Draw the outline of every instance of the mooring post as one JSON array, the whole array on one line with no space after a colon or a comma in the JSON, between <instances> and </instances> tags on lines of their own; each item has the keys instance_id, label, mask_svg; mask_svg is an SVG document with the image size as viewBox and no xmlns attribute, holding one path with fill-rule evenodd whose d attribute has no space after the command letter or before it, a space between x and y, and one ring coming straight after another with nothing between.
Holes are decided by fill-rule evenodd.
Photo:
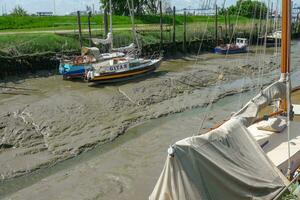
<instances>
[{"instance_id":1,"label":"mooring post","mask_svg":"<svg viewBox=\"0 0 300 200\"><path fill-rule=\"evenodd\" d=\"M253 42L255 38L257 41L258 35L258 24L256 23L254 24L255 34L253 34L252 38L253 36L252 40ZM254 37L255 36L257 37Z\"/></svg>"},{"instance_id":2,"label":"mooring post","mask_svg":"<svg viewBox=\"0 0 300 200\"><path fill-rule=\"evenodd\" d=\"M183 51L186 52L186 27L187 20L186 16L187 18L186 14L186 10L185 8L184 15L184 23L183 38Z\"/></svg>"},{"instance_id":3,"label":"mooring post","mask_svg":"<svg viewBox=\"0 0 300 200\"><path fill-rule=\"evenodd\" d=\"M216 3L215 8L215 43L217 47L218 45L218 7Z\"/></svg>"},{"instance_id":4,"label":"mooring post","mask_svg":"<svg viewBox=\"0 0 300 200\"><path fill-rule=\"evenodd\" d=\"M107 36L108 32L108 11L107 7L105 7L104 11L103 20L104 28L104 32L105 38Z\"/></svg>"},{"instance_id":5,"label":"mooring post","mask_svg":"<svg viewBox=\"0 0 300 200\"><path fill-rule=\"evenodd\" d=\"M80 46L82 49L83 44L82 43L82 37L81 22L80 11L77 11L77 18L78 26L79 36Z\"/></svg>"},{"instance_id":6,"label":"mooring post","mask_svg":"<svg viewBox=\"0 0 300 200\"><path fill-rule=\"evenodd\" d=\"M92 47L92 41L91 26L91 10L88 14L88 23L89 37L89 46Z\"/></svg>"},{"instance_id":7,"label":"mooring post","mask_svg":"<svg viewBox=\"0 0 300 200\"><path fill-rule=\"evenodd\" d=\"M173 36L172 40L174 48L176 47L176 8L174 5L173 10Z\"/></svg>"},{"instance_id":8,"label":"mooring post","mask_svg":"<svg viewBox=\"0 0 300 200\"><path fill-rule=\"evenodd\" d=\"M300 11L297 15L297 34L299 34L300 32Z\"/></svg>"},{"instance_id":9,"label":"mooring post","mask_svg":"<svg viewBox=\"0 0 300 200\"><path fill-rule=\"evenodd\" d=\"M227 10L225 14L224 13L225 27L225 41L226 43L228 38L228 34L227 21Z\"/></svg>"},{"instance_id":10,"label":"mooring post","mask_svg":"<svg viewBox=\"0 0 300 200\"><path fill-rule=\"evenodd\" d=\"M159 2L160 19L160 52L162 50L163 42L163 32L162 17L162 4L161 0Z\"/></svg>"}]
</instances>

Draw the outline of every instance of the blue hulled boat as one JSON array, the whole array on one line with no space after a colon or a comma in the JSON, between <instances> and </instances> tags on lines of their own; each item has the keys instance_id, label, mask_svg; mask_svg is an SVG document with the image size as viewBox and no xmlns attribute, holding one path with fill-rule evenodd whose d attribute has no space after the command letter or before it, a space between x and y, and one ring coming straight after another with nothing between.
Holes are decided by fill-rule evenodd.
<instances>
[{"instance_id":1,"label":"blue hulled boat","mask_svg":"<svg viewBox=\"0 0 300 200\"><path fill-rule=\"evenodd\" d=\"M214 53L221 54L231 54L244 53L248 52L248 40L245 38L237 38L235 44L231 44L221 45L214 48Z\"/></svg>"},{"instance_id":2,"label":"blue hulled boat","mask_svg":"<svg viewBox=\"0 0 300 200\"><path fill-rule=\"evenodd\" d=\"M125 53L120 52L106 53L100 54L99 49L95 47L90 48L84 47L82 50L82 55L80 56L75 56L74 58L62 60L59 67L59 73L64 76L63 77L64 79L83 78L87 69L89 69L93 63L113 59L111 58L116 58L125 56Z\"/></svg>"}]
</instances>

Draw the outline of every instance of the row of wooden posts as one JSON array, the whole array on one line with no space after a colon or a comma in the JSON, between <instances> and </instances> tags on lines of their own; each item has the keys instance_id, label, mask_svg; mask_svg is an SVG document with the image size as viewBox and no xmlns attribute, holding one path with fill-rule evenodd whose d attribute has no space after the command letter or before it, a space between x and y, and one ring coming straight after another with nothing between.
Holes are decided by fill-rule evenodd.
<instances>
[{"instance_id":1,"label":"row of wooden posts","mask_svg":"<svg viewBox=\"0 0 300 200\"><path fill-rule=\"evenodd\" d=\"M219 38L219 28L222 35L223 31L223 27L222 26L218 26L218 7L216 4L215 8L215 12L214 35L215 46L216 44L217 46L220 39L225 39L225 41L228 41L229 35L231 39L232 37L233 29L234 27L232 23L231 25L230 19L231 18L225 15L225 25L224 23L225 29L225 37L221 36L223 38ZM185 53L187 46L187 14L186 10L184 10L183 31L183 37L182 48ZM162 50L163 46L164 39L163 38L163 21L162 4L160 0L159 2L159 6L160 26L160 43L159 41L160 50ZM172 30L173 34L172 35L172 42L175 47L176 45L176 8L174 5L173 10L173 14L172 19L173 17ZM80 15L80 11L77 11L77 16L80 46L82 47L83 46L82 37L82 32ZM104 32L105 36L107 35L109 30L108 23L108 11L109 10L105 9L103 18L104 24ZM89 41L89 45L92 46L91 21L91 12L89 12L88 15L88 19ZM261 32L263 24L261 19L260 21L259 19L259 25L255 23L255 33L257 33ZM296 32L299 33L300 31L300 23L299 19L297 19L296 28Z\"/></svg>"}]
</instances>

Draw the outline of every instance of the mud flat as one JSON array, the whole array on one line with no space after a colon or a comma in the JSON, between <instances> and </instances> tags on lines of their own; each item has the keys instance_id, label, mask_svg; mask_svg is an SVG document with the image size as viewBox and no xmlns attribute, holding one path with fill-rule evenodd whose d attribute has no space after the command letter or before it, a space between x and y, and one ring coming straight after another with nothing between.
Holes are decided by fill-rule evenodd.
<instances>
[{"instance_id":1,"label":"mud flat","mask_svg":"<svg viewBox=\"0 0 300 200\"><path fill-rule=\"evenodd\" d=\"M278 67L273 63L271 54L264 56L264 61L267 57L270 62L262 63L262 59L251 54L247 56L232 56L231 59L226 59L222 56L202 55L196 62L194 57L182 59L170 60L163 63L159 71L149 77L124 84L108 85L100 85L92 87L88 87L80 82L62 81L60 76L55 76L20 79L12 79L1 84L0 111L0 173L3 180L1 185L5 185L9 179L54 165L59 162L76 156L95 147L100 148L105 145L113 145L116 138L125 133L136 129L128 129L153 119L165 120L159 117L194 109L205 107L212 101L216 101L226 96L252 89L260 79L255 79L258 72L267 75L262 84L272 81ZM128 142L125 147L105 154L92 163L86 162L75 165L67 170L63 170L30 186L21 190L11 197L14 199L36 199L36 195L46 192L42 199L97 199L108 193L107 199L117 198L116 194L121 194L123 190L130 190L124 183L133 181L138 186L138 181L133 178L126 179L126 169L121 177L108 171L119 166L132 170L137 170L135 174L143 174L137 169L141 165L147 165L147 156L143 156L143 162L139 162L138 155L144 155L144 151L134 153ZM156 131L143 141L133 140L133 146L142 148L149 145L159 149L165 148L165 143L159 143L162 126L147 128ZM176 127L176 123L169 126L174 134L174 139L182 138L190 135L199 133L199 127L195 129L195 124L190 127L190 132L183 135L176 132L180 130L184 132L184 127ZM222 117L209 116L210 123L201 128L208 128ZM164 156L156 155L157 151L153 151L152 157L157 157L156 162L162 166ZM148 177L154 182L161 168L155 170L155 177ZM72 187L83 188L72 195ZM122 158L122 152L126 153L127 147L131 154ZM101 176L103 168L107 172L105 176ZM118 154L118 160L113 158L114 153ZM130 175L134 176L135 172L131 171ZM137 133L144 132L140 128ZM0 190L0 195L6 192ZM230 108L224 115L228 115ZM118 173L123 173L120 168ZM61 194L56 193L57 189ZM170 130L165 132L170 134ZM137 166L132 168L132 164Z\"/></svg>"},{"instance_id":2,"label":"mud flat","mask_svg":"<svg viewBox=\"0 0 300 200\"><path fill-rule=\"evenodd\" d=\"M53 165L59 161L73 157L96 146L109 142L125 132L128 128L142 122L170 114L205 105L210 101L233 93L240 92L240 84L226 88L221 86L217 92L213 87L217 84L222 85L241 78L241 74L248 74L252 76L257 67L254 61L252 65L244 65L243 59L237 58L232 62L226 62L222 58L199 61L196 65L193 57L184 61L178 60L168 61L163 64L160 70L150 77L125 84L113 85L98 85L90 87L80 82L62 81L60 76L40 77L9 81L1 84L2 93L6 96L1 98L0 104L1 116L0 128L1 148L0 159L1 163L0 173L3 180L31 172L42 167ZM269 62L263 69L272 70L277 66ZM210 94L214 92L214 97Z\"/></svg>"}]
</instances>

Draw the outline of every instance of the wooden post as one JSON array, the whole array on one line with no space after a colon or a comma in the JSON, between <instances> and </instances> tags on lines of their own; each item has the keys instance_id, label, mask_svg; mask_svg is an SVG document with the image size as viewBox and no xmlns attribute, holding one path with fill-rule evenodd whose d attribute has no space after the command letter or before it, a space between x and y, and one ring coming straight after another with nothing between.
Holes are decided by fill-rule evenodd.
<instances>
[{"instance_id":1,"label":"wooden post","mask_svg":"<svg viewBox=\"0 0 300 200\"><path fill-rule=\"evenodd\" d=\"M173 42L173 46L176 47L176 8L174 5L173 10L173 36L172 40Z\"/></svg>"},{"instance_id":2,"label":"wooden post","mask_svg":"<svg viewBox=\"0 0 300 200\"><path fill-rule=\"evenodd\" d=\"M160 19L160 50L162 50L163 42L163 32L162 17L162 4L161 0L159 2Z\"/></svg>"},{"instance_id":3,"label":"wooden post","mask_svg":"<svg viewBox=\"0 0 300 200\"><path fill-rule=\"evenodd\" d=\"M300 32L300 13L298 13L297 16L297 34L299 34Z\"/></svg>"},{"instance_id":4,"label":"wooden post","mask_svg":"<svg viewBox=\"0 0 300 200\"><path fill-rule=\"evenodd\" d=\"M186 9L184 12L184 25L183 29L184 27L183 34L183 51L186 52L186 21L187 23Z\"/></svg>"},{"instance_id":5,"label":"wooden post","mask_svg":"<svg viewBox=\"0 0 300 200\"><path fill-rule=\"evenodd\" d=\"M92 41L91 26L91 12L89 12L88 15L88 24L89 38L89 46L92 47Z\"/></svg>"},{"instance_id":6,"label":"wooden post","mask_svg":"<svg viewBox=\"0 0 300 200\"><path fill-rule=\"evenodd\" d=\"M217 47L218 45L218 7L216 3L215 8L215 43Z\"/></svg>"},{"instance_id":7,"label":"wooden post","mask_svg":"<svg viewBox=\"0 0 300 200\"><path fill-rule=\"evenodd\" d=\"M232 37L231 34L230 28L231 24L230 14L229 16L228 14L228 34L230 39Z\"/></svg>"},{"instance_id":8,"label":"wooden post","mask_svg":"<svg viewBox=\"0 0 300 200\"><path fill-rule=\"evenodd\" d=\"M82 43L82 37L81 22L80 11L77 11L77 18L78 26L79 36L80 46L82 49L83 44Z\"/></svg>"},{"instance_id":9,"label":"wooden post","mask_svg":"<svg viewBox=\"0 0 300 200\"><path fill-rule=\"evenodd\" d=\"M107 36L108 32L108 11L107 7L105 7L104 12L103 20L104 26L104 32L105 38Z\"/></svg>"},{"instance_id":10,"label":"wooden post","mask_svg":"<svg viewBox=\"0 0 300 200\"><path fill-rule=\"evenodd\" d=\"M225 41L226 43L228 38L228 34L227 21L227 10L224 16L225 24Z\"/></svg>"}]
</instances>

